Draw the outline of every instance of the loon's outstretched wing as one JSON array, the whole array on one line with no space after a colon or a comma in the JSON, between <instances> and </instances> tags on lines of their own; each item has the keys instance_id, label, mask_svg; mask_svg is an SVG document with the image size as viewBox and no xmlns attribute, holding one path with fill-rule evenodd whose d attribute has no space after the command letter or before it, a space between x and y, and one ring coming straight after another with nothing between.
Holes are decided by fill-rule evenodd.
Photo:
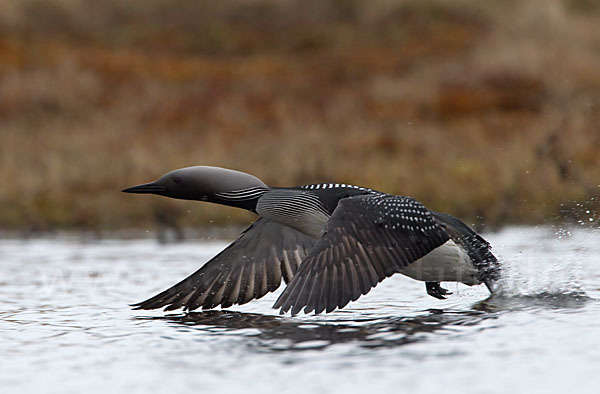
<instances>
[{"instance_id":1,"label":"loon's outstretched wing","mask_svg":"<svg viewBox=\"0 0 600 394\"><path fill-rule=\"evenodd\" d=\"M329 311L339 308L367 293L381 281L448 241L449 237L444 227L436 222L429 210L417 201L408 197L376 194L346 198L340 201L326 225L325 232L304 260L295 276L275 303L273 308L281 308L281 314L290 311L294 315L304 308L305 313Z\"/></svg>"},{"instance_id":2,"label":"loon's outstretched wing","mask_svg":"<svg viewBox=\"0 0 600 394\"><path fill-rule=\"evenodd\" d=\"M224 308L236 304L244 304L279 288L282 277L288 284L302 260L316 241L309 237L291 228L265 219L259 218L241 234L239 238L216 256L188 277L170 288L147 300L133 305L134 309L154 309L166 306L165 310L172 310L182 307L187 310L193 310L198 308L209 309L219 305Z\"/></svg>"}]
</instances>

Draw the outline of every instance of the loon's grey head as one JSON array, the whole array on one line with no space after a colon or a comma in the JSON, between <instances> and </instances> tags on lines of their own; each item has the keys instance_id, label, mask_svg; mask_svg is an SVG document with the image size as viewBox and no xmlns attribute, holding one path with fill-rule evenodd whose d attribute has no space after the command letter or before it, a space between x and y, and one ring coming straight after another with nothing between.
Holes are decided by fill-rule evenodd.
<instances>
[{"instance_id":1,"label":"loon's grey head","mask_svg":"<svg viewBox=\"0 0 600 394\"><path fill-rule=\"evenodd\" d=\"M121 191L128 193L155 194L173 198L191 200L206 200L218 194L250 189L255 188L268 189L268 186L264 184L261 180L251 175L238 171L216 167L206 166L194 166L175 170L167 173L156 180L152 182L128 188Z\"/></svg>"}]
</instances>

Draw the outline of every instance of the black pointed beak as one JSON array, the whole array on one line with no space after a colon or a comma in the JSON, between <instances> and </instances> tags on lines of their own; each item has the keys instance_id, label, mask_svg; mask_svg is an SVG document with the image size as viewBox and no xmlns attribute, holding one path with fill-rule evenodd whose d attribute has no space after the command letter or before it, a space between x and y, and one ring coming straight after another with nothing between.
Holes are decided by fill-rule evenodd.
<instances>
[{"instance_id":1,"label":"black pointed beak","mask_svg":"<svg viewBox=\"0 0 600 394\"><path fill-rule=\"evenodd\" d=\"M154 183L148 183L124 189L121 191L126 193L147 194L153 194L164 195L169 190L162 186L158 185Z\"/></svg>"}]
</instances>

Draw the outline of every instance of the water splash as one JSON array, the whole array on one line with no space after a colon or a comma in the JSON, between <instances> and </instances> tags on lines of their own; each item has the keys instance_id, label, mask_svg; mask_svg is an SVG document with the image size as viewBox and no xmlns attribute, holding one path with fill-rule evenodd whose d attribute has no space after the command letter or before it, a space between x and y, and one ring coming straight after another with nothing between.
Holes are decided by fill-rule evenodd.
<instances>
[{"instance_id":1,"label":"water splash","mask_svg":"<svg viewBox=\"0 0 600 394\"><path fill-rule=\"evenodd\" d=\"M495 293L496 297L520 297L524 300L531 300L535 299L556 301L557 305L561 304L561 300L578 300L594 299L587 294L593 288L591 284L597 275L592 267L593 262L591 257L600 253L600 248L597 243L600 232L593 232L576 229L560 229L556 231L549 227L543 231L528 229L499 233L497 237L501 248L502 243L510 243L512 248L510 256L504 255L501 259L504 271ZM521 237L522 243L514 237Z\"/></svg>"}]
</instances>

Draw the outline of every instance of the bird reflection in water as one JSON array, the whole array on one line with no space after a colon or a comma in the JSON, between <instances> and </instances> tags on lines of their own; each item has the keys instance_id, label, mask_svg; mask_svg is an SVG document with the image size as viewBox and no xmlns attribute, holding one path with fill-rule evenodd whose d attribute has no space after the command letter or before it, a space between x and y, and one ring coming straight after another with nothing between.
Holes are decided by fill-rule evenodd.
<instances>
[{"instance_id":1,"label":"bird reflection in water","mask_svg":"<svg viewBox=\"0 0 600 394\"><path fill-rule=\"evenodd\" d=\"M495 318L495 313L473 310L457 312L446 312L442 310L431 309L416 317L399 317L361 318L356 312L352 314L352 318L332 320L302 320L286 317L222 310L215 310L157 317L141 318L162 320L217 335L232 334L246 335L259 342L260 346L271 351L319 349L340 343L358 342L361 347L395 347L426 340L429 333L447 331L450 335L454 328L479 325L484 320Z\"/></svg>"},{"instance_id":2,"label":"bird reflection in water","mask_svg":"<svg viewBox=\"0 0 600 394\"><path fill-rule=\"evenodd\" d=\"M479 330L493 328L497 325L489 323L505 313L541 309L577 309L582 307L591 299L583 293L576 292L555 294L546 292L535 295L501 296L492 296L476 303L464 310L427 309L417 316L408 317L388 316L361 316L359 310L347 312L348 317L344 316L320 315L321 321L314 318L309 320L270 315L223 310L214 310L156 317L138 317L142 319L162 320L179 327L183 326L213 335L239 335L254 339L247 344L259 347L263 351L298 351L312 349L324 349L335 344L354 343L366 348L396 347L428 340L431 334L442 335L460 335L467 327L475 327Z\"/></svg>"}]
</instances>

